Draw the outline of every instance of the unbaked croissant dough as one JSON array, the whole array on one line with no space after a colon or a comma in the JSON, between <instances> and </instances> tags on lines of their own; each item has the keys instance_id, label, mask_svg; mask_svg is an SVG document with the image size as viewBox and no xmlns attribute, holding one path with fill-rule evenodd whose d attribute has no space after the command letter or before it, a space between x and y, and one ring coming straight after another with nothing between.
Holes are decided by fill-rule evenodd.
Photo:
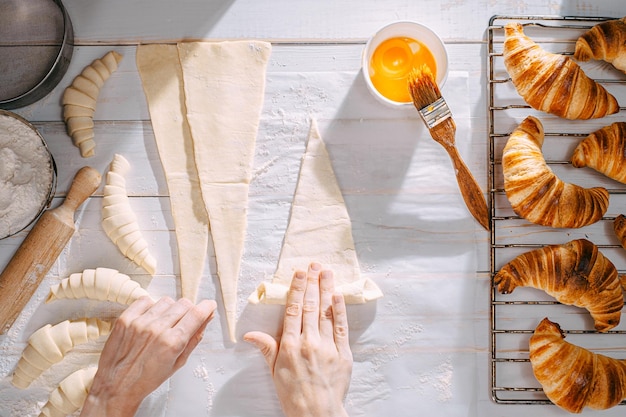
<instances>
[{"instance_id":1,"label":"unbaked croissant dough","mask_svg":"<svg viewBox=\"0 0 626 417\"><path fill-rule=\"evenodd\" d=\"M141 287L139 283L133 280L128 276L119 272L114 269L100 267L95 269L86 269L82 272L72 274L67 278L62 279L60 283L52 285L48 296L45 302L49 302L59 299L73 299L86 298L94 300L109 301L129 305L142 296L149 296L148 292Z\"/></svg>"},{"instance_id":2,"label":"unbaked croissant dough","mask_svg":"<svg viewBox=\"0 0 626 417\"><path fill-rule=\"evenodd\" d=\"M326 149L318 130L316 122L312 121L306 151L303 157L300 173L291 211L291 215L281 251L277 268L272 281L262 283L249 298L250 303L258 303L285 304L288 290L295 270L306 268L311 261L318 261L326 268L333 270L336 282L337 291L343 293L347 303L361 303L381 297L382 293L376 284L369 279L362 278L353 240L351 222Z\"/></svg>"},{"instance_id":3,"label":"unbaked croissant dough","mask_svg":"<svg viewBox=\"0 0 626 417\"><path fill-rule=\"evenodd\" d=\"M603 86L587 76L580 67L568 56L548 52L524 34L522 25L512 21L505 26L505 40L503 46L503 54L505 66L517 91L531 107L569 119L583 119L598 118L619 112L619 105L616 100Z\"/></svg>"},{"instance_id":4,"label":"unbaked croissant dough","mask_svg":"<svg viewBox=\"0 0 626 417\"><path fill-rule=\"evenodd\" d=\"M53 326L48 324L34 332L30 337L14 372L12 382L18 388L25 389L40 375L54 364L60 362L67 353L77 345L96 340L101 336L107 336L111 329L111 322L94 318L83 318L75 320L66 320Z\"/></svg>"},{"instance_id":5,"label":"unbaked croissant dough","mask_svg":"<svg viewBox=\"0 0 626 417\"><path fill-rule=\"evenodd\" d=\"M237 316L237 285L244 248L247 225L248 191L252 175L252 169L256 140L264 98L266 70L271 51L271 43L248 40L227 42L184 42L178 44L179 57L182 70L186 115L193 141L195 162L199 177L203 201L208 214L222 296L230 340L235 341L235 327Z\"/></svg>"},{"instance_id":6,"label":"unbaked croissant dough","mask_svg":"<svg viewBox=\"0 0 626 417\"><path fill-rule=\"evenodd\" d=\"M584 348L572 344L564 340L564 335L559 325L544 318L536 328L530 339L529 347L530 359L534 375L543 387L543 391L552 402L570 413L580 413L584 407L599 410L607 409L616 405L626 398L626 361L612 358L592 352Z\"/></svg>"},{"instance_id":7,"label":"unbaked croissant dough","mask_svg":"<svg viewBox=\"0 0 626 417\"><path fill-rule=\"evenodd\" d=\"M63 114L68 133L72 138L74 145L80 148L81 157L90 157L95 154L94 127L93 118L96 108L96 103L101 89L104 83L117 68L123 56L115 51L110 51L101 58L95 60L81 72L65 90L62 98Z\"/></svg>"},{"instance_id":8,"label":"unbaked croissant dough","mask_svg":"<svg viewBox=\"0 0 626 417\"><path fill-rule=\"evenodd\" d=\"M561 180L546 163L542 153L544 138L543 126L537 118L529 115L511 134L503 150L502 161L505 193L515 213L533 223L558 228L579 228L599 221L609 207L609 192L603 187L586 188Z\"/></svg>"},{"instance_id":9,"label":"unbaked croissant dough","mask_svg":"<svg viewBox=\"0 0 626 417\"><path fill-rule=\"evenodd\" d=\"M186 118L186 109L183 97L183 77L176 44L151 44L137 46L137 64L148 106L155 139L168 186L172 216L174 221L179 261L181 290L182 296L196 302L206 260L209 240L209 219L203 202L197 168L195 164L193 143L188 122Z\"/></svg>"},{"instance_id":10,"label":"unbaked croissant dough","mask_svg":"<svg viewBox=\"0 0 626 417\"><path fill-rule=\"evenodd\" d=\"M93 382L98 367L92 366L74 372L64 379L59 385L51 394L47 402L42 409L39 417L62 417L72 414L83 406Z\"/></svg>"},{"instance_id":11,"label":"unbaked croissant dough","mask_svg":"<svg viewBox=\"0 0 626 417\"><path fill-rule=\"evenodd\" d=\"M131 207L127 196L125 176L130 169L130 164L123 156L116 154L113 159L106 177L106 184L104 188L102 206L102 226L106 234L118 247L123 254L152 275L156 272L156 259L150 254L147 242L140 231L136 216Z\"/></svg>"}]
</instances>

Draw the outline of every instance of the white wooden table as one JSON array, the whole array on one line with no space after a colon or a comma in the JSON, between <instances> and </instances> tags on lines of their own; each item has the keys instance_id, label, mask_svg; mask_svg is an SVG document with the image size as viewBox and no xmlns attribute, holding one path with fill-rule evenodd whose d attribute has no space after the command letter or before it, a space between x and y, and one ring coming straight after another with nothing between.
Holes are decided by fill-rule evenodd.
<instances>
[{"instance_id":1,"label":"white wooden table","mask_svg":"<svg viewBox=\"0 0 626 417\"><path fill-rule=\"evenodd\" d=\"M594 4L584 1L385 1L201 0L103 1L65 0L65 5L73 21L77 46L66 77L50 95L39 102L15 111L38 126L60 167L55 205L60 202L76 170L87 164L104 173L114 153L124 154L133 167L127 179L132 204L160 265L152 280L120 255L100 227L101 188L82 207L77 216L78 231L12 329L0 339L0 413L2 417L36 415L50 391L68 371L96 361L101 342L81 346L24 392L12 387L9 378L29 335L40 326L86 315L114 316L122 310L117 305L86 302L43 305L50 284L82 269L105 266L118 269L145 285L153 295L179 295L177 254L167 190L135 61L136 44L194 39L216 40L253 38L272 41L273 49L268 70L266 94L255 158L255 177L251 187L248 235L239 284L239 335L256 328L277 335L281 324L281 307L247 305L246 299L259 282L270 277L277 263L310 119L318 119L353 222L355 242L363 273L375 280L386 295L382 300L362 306L349 306L351 342L355 358L353 380L346 404L351 416L425 415L470 416L566 415L554 405L497 405L490 399L490 234L479 227L465 210L443 150L427 138L416 112L385 109L368 94L360 73L360 57L365 40L378 28L394 20L416 20L433 28L446 42L452 77L443 92L465 130L459 133L461 153L485 191L488 183L487 61L486 32L491 15L571 15L620 17L626 15L626 5L617 0ZM215 272L215 260L210 251L200 296L218 299L219 313L187 365L143 404L139 416L273 416L282 415L262 355L244 343L230 344L226 335ZM67 135L61 117L60 94L83 67L113 48L125 58L100 95L96 117L96 157L83 160ZM26 233L0 241L0 268L6 265ZM621 416L623 405L601 413L585 411L585 415Z\"/></svg>"}]
</instances>

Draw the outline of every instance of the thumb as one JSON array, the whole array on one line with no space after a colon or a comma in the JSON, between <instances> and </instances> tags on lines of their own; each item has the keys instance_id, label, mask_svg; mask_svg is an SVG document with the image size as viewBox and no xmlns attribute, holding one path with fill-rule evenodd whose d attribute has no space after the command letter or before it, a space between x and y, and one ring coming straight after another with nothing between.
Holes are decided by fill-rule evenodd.
<instances>
[{"instance_id":1,"label":"thumb","mask_svg":"<svg viewBox=\"0 0 626 417\"><path fill-rule=\"evenodd\" d=\"M272 374L274 373L274 367L278 351L278 342L271 336L265 333L256 331L252 331L245 334L243 338L246 342L250 343L259 349L263 355L269 367Z\"/></svg>"}]
</instances>

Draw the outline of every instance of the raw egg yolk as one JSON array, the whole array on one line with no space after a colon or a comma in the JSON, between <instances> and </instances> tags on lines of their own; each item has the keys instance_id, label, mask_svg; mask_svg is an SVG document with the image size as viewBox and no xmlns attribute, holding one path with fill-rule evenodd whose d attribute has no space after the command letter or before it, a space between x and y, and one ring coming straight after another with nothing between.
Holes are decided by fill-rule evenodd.
<instances>
[{"instance_id":1,"label":"raw egg yolk","mask_svg":"<svg viewBox=\"0 0 626 417\"><path fill-rule=\"evenodd\" d=\"M373 85L380 94L392 101L404 103L412 102L408 88L408 74L415 68L425 64L430 68L436 80L436 63L432 52L423 44L415 39L403 37L398 37L385 40L375 49L369 63L369 75Z\"/></svg>"}]
</instances>

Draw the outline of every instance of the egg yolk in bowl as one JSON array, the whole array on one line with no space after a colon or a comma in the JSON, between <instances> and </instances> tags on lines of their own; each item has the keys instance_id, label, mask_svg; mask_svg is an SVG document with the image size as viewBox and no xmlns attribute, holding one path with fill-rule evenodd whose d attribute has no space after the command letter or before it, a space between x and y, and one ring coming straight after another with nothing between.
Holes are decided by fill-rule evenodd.
<instances>
[{"instance_id":1,"label":"egg yolk in bowl","mask_svg":"<svg viewBox=\"0 0 626 417\"><path fill-rule=\"evenodd\" d=\"M374 86L379 93L388 99L395 102L406 103L412 102L408 87L408 75L415 68L425 64L430 68L436 80L436 63L432 52L422 43L414 39L405 37L395 37L383 41L373 52L369 65L369 75Z\"/></svg>"}]
</instances>

